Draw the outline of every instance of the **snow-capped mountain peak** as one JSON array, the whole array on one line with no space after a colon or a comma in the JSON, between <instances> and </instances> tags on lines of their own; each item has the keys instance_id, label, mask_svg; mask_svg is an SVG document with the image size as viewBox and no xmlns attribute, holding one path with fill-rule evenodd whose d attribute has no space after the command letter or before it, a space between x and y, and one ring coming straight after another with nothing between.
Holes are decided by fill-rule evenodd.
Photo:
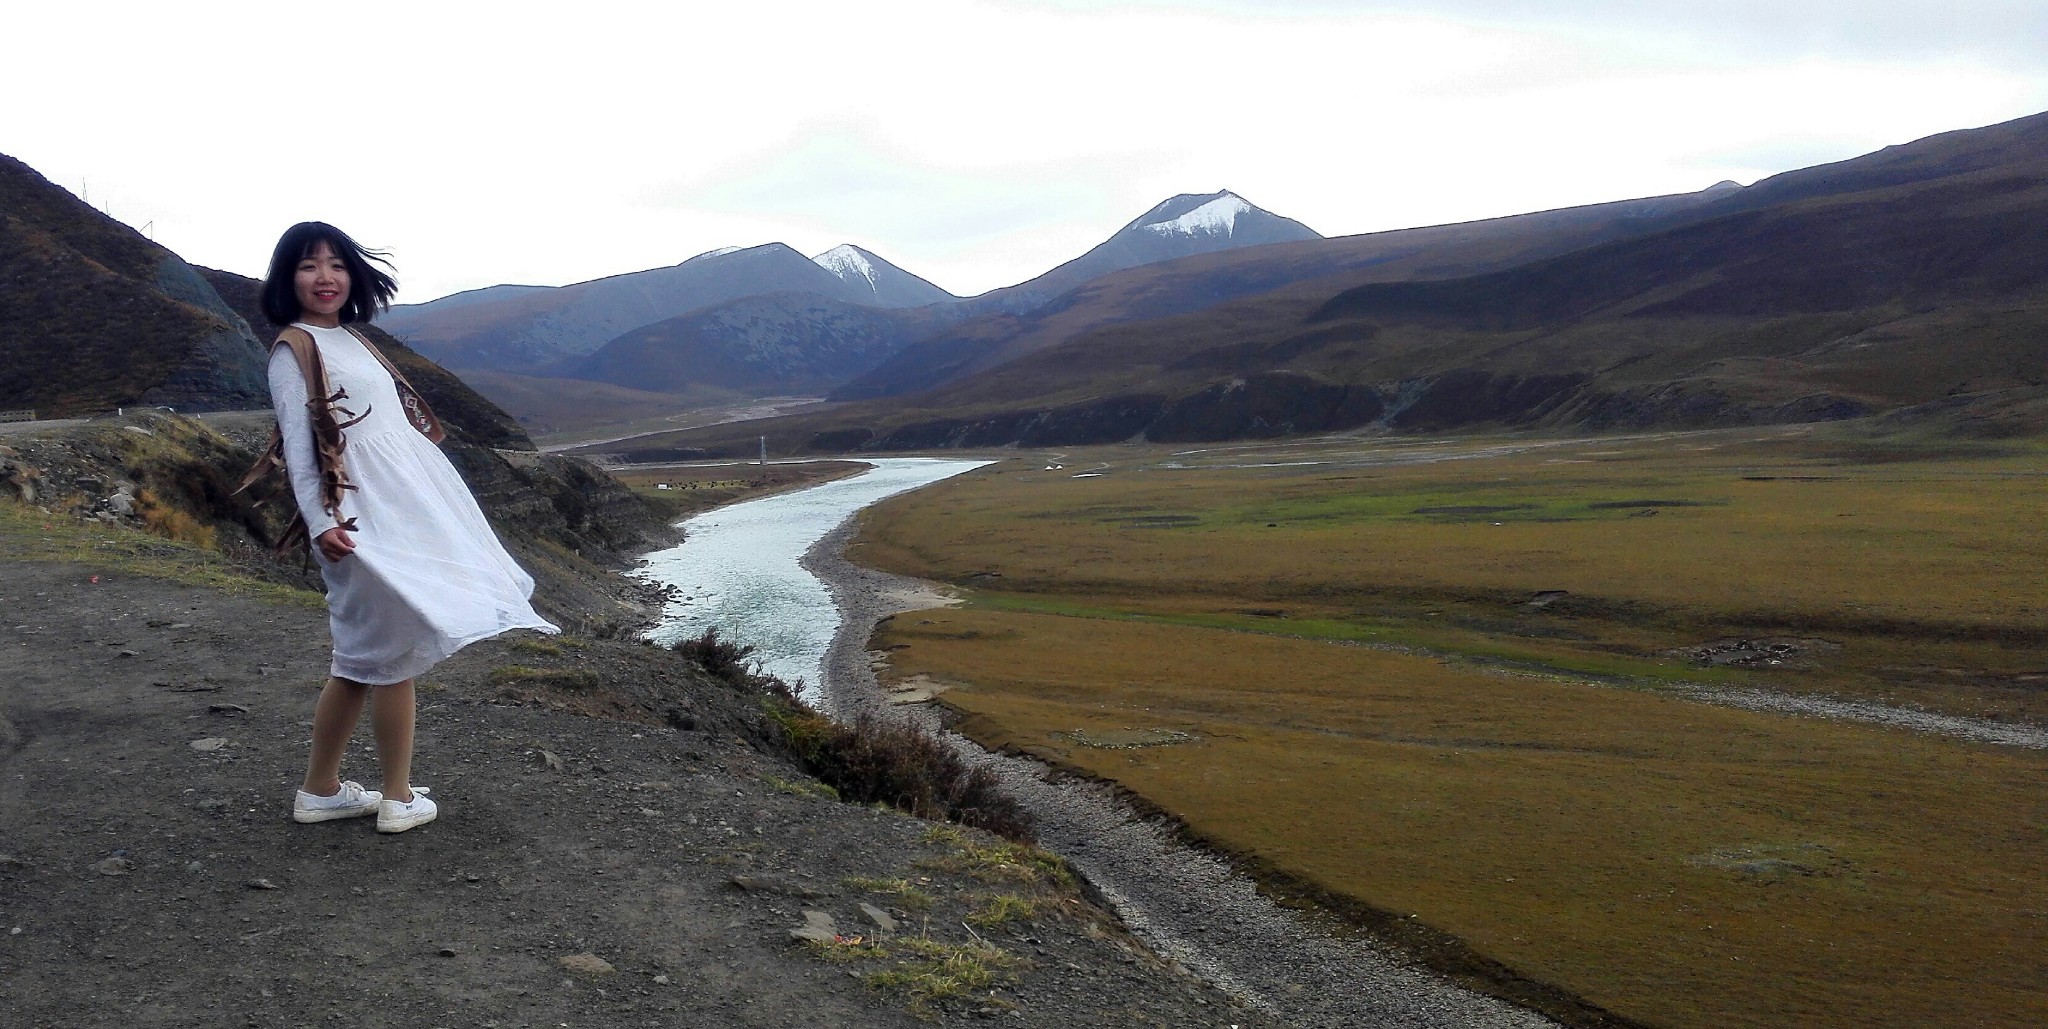
<instances>
[{"instance_id":1,"label":"snow-capped mountain peak","mask_svg":"<svg viewBox=\"0 0 2048 1029\"><path fill-rule=\"evenodd\" d=\"M1251 205L1233 193L1226 191L1215 198L1174 218L1146 224L1140 227L1163 236L1186 235L1230 236L1233 232L1237 217L1254 209Z\"/></svg>"},{"instance_id":2,"label":"snow-capped mountain peak","mask_svg":"<svg viewBox=\"0 0 2048 1029\"><path fill-rule=\"evenodd\" d=\"M866 282L871 289L877 287L877 270L865 251L850 244L842 244L812 258L814 262L844 280L850 282L857 278Z\"/></svg>"}]
</instances>

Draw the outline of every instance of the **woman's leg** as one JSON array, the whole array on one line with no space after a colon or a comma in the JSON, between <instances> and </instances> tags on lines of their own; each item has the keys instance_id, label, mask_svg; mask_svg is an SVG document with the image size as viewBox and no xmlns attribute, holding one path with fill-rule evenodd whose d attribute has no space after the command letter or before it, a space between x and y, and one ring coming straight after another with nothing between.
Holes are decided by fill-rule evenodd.
<instances>
[{"instance_id":1,"label":"woman's leg","mask_svg":"<svg viewBox=\"0 0 2048 1029\"><path fill-rule=\"evenodd\" d=\"M416 702L413 679L408 679L399 683L375 687L372 699L372 723L383 774L383 795L385 799L408 803L414 798L408 783L414 736Z\"/></svg>"},{"instance_id":2,"label":"woman's leg","mask_svg":"<svg viewBox=\"0 0 2048 1029\"><path fill-rule=\"evenodd\" d=\"M316 704L311 753L302 789L318 796L333 796L340 788L339 772L346 746L360 717L370 686L336 677L329 679Z\"/></svg>"}]
</instances>

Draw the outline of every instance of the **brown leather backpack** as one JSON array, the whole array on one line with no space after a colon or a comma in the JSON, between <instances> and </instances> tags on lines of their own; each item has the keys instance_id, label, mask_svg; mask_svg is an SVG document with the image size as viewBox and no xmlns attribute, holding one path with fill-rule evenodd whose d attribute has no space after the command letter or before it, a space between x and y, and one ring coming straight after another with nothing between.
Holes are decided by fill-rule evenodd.
<instances>
[{"instance_id":1,"label":"brown leather backpack","mask_svg":"<svg viewBox=\"0 0 2048 1029\"><path fill-rule=\"evenodd\" d=\"M322 507L347 531L356 531L355 519L342 517L341 507L343 492L359 488L349 481L344 460L346 440L343 430L368 416L368 407L360 415L338 404L349 397L345 390L333 389L327 380L317 344L307 330L290 326L281 331L271 347L290 346L308 387L308 409L316 459L320 466ZM345 326L392 376L409 423L435 444L445 439L445 430L422 396L366 336L353 326ZM274 427L272 438L264 454L251 466L234 492L238 495L260 480L285 471L282 426ZM273 548L280 556L296 545L310 551L310 534L302 513L296 511L292 521ZM269 499L268 495L257 501L259 505ZM339 420L337 412L348 420Z\"/></svg>"}]
</instances>

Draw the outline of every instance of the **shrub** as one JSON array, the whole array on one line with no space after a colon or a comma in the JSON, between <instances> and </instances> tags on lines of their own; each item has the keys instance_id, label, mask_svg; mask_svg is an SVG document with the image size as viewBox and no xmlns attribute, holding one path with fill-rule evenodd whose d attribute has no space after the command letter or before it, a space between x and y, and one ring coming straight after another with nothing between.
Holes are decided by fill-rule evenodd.
<instances>
[{"instance_id":1,"label":"shrub","mask_svg":"<svg viewBox=\"0 0 2048 1029\"><path fill-rule=\"evenodd\" d=\"M708 673L741 685L765 686L771 679L758 674L746 659L754 653L754 647L720 639L717 627L708 627L701 636L679 640L670 647L673 652L695 661Z\"/></svg>"},{"instance_id":2,"label":"shrub","mask_svg":"<svg viewBox=\"0 0 2048 1029\"><path fill-rule=\"evenodd\" d=\"M858 803L885 803L916 816L981 828L1013 840L1031 840L1030 819L1017 803L1001 791L997 777L987 768L972 766L941 739L915 726L862 713L851 725L835 722L786 695L770 698L768 711L789 750L810 772L837 790L843 800Z\"/></svg>"},{"instance_id":3,"label":"shrub","mask_svg":"<svg viewBox=\"0 0 2048 1029\"><path fill-rule=\"evenodd\" d=\"M1029 817L1015 801L1003 794L993 771L972 765L938 737L912 725L863 713L850 725L836 722L804 703L788 683L760 672L746 660L755 648L721 639L715 626L698 636L673 643L671 650L698 663L706 672L739 686L765 692L764 707L781 746L847 803L883 803L919 817L981 828L1013 840L1028 841L1033 838Z\"/></svg>"}]
</instances>

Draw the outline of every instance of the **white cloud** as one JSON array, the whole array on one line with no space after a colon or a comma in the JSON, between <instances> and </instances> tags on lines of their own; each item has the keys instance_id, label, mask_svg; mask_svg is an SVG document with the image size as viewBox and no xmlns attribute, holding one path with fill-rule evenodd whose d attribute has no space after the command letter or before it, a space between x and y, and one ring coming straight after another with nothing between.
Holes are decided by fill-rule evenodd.
<instances>
[{"instance_id":1,"label":"white cloud","mask_svg":"<svg viewBox=\"0 0 2048 1029\"><path fill-rule=\"evenodd\" d=\"M1843 157L1939 131L2048 109L2048 4L1999 2L1861 4L1706 0L1692 4L1486 0L1116 2L922 0L872 5L813 2L661 6L589 0L578 4L360 3L343 8L249 3L40 5L10 14L11 60L0 68L0 148L91 198L193 260L252 274L286 223L319 216L395 253L409 301L501 281L561 283L678 261L716 246L782 240L809 252L853 241L961 293L1014 283L1075 255L1167 195L1227 188L1332 235L1691 189Z\"/></svg>"}]
</instances>

